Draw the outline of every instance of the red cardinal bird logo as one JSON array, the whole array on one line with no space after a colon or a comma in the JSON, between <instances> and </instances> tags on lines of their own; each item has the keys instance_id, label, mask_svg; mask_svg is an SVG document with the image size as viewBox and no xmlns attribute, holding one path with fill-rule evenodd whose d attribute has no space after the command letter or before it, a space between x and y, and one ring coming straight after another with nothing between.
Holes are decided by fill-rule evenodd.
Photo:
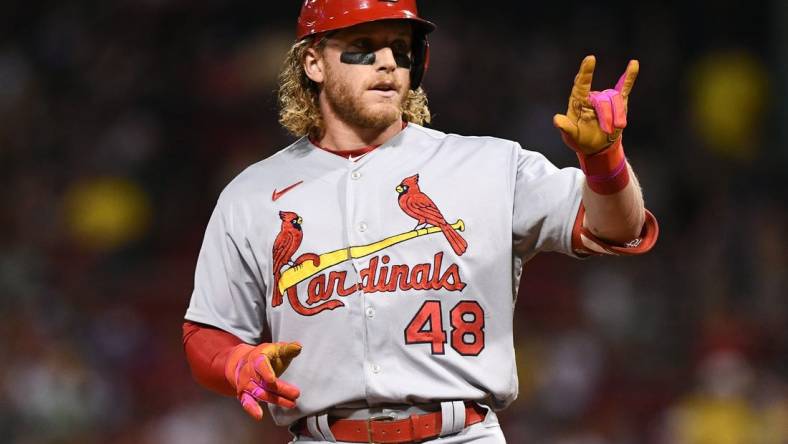
<instances>
[{"instance_id":1,"label":"red cardinal bird logo","mask_svg":"<svg viewBox=\"0 0 788 444\"><path fill-rule=\"evenodd\" d=\"M274 241L272 254L273 260L273 270L274 278L272 292L272 306L279 306L282 302L282 295L279 289L279 281L281 273L281 268L286 264L291 266L295 266L292 257L298 249L303 239L303 234L301 225L303 221L299 215L293 212L280 211L279 216L282 221L280 231Z\"/></svg>"},{"instance_id":2,"label":"red cardinal bird logo","mask_svg":"<svg viewBox=\"0 0 788 444\"><path fill-rule=\"evenodd\" d=\"M398 202L401 209L408 215L417 220L417 224L414 230L418 229L419 226L428 224L439 227L454 251L459 257L467 250L467 243L464 238L451 227L433 201L424 193L420 189L418 183L419 175L415 174L402 180L401 184L396 187L396 191L399 193Z\"/></svg>"}]
</instances>

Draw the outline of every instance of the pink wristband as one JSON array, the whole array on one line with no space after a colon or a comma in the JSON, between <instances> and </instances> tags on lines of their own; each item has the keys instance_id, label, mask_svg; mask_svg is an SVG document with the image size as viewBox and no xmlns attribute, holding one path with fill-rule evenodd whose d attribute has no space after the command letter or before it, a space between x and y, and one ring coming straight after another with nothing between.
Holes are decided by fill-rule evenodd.
<instances>
[{"instance_id":1,"label":"pink wristband","mask_svg":"<svg viewBox=\"0 0 788 444\"><path fill-rule=\"evenodd\" d=\"M577 150L577 155L581 168L586 175L588 185L591 190L599 194L607 195L615 193L625 188L629 182L629 173L621 139L620 138L610 146L599 152L589 155L585 155Z\"/></svg>"}]
</instances>

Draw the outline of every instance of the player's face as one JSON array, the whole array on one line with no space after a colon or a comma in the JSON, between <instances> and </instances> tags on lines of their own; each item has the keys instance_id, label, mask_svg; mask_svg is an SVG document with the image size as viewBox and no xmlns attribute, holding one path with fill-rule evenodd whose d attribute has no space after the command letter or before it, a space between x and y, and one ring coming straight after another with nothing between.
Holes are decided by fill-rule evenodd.
<instances>
[{"instance_id":1,"label":"player's face","mask_svg":"<svg viewBox=\"0 0 788 444\"><path fill-rule=\"evenodd\" d=\"M362 24L339 32L328 38L324 51L325 78L323 96L337 117L352 125L364 128L383 129L399 121L402 115L402 108L410 87L410 60L412 33L410 24L402 21L387 21Z\"/></svg>"}]
</instances>

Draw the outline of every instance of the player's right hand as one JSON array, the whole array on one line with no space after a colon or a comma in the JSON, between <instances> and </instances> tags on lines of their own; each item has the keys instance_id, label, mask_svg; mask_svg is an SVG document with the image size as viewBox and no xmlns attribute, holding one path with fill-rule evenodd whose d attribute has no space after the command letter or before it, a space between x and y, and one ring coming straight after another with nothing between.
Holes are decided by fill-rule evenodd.
<instances>
[{"instance_id":1,"label":"player's right hand","mask_svg":"<svg viewBox=\"0 0 788 444\"><path fill-rule=\"evenodd\" d=\"M233 349L225 365L225 377L236 390L237 397L246 412L255 419L259 421L263 416L263 410L259 402L271 403L286 408L292 408L296 405L295 401L300 395L300 391L297 387L278 378L287 368L292 360L300 353L302 347L298 342L284 343L265 343L255 346L241 343Z\"/></svg>"}]
</instances>

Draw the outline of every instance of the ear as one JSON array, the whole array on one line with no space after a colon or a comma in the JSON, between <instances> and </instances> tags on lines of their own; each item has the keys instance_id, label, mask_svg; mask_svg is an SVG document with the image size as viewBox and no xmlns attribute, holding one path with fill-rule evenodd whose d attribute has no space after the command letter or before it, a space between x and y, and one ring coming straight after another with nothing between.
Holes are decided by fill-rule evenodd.
<instances>
[{"instance_id":1,"label":"ear","mask_svg":"<svg viewBox=\"0 0 788 444\"><path fill-rule=\"evenodd\" d=\"M414 179L415 177L415 182L418 183L419 178L419 174L417 174L419 173L415 174Z\"/></svg>"},{"instance_id":2,"label":"ear","mask_svg":"<svg viewBox=\"0 0 788 444\"><path fill-rule=\"evenodd\" d=\"M285 218L285 213L282 211L280 211L279 214L280 219L284 220Z\"/></svg>"},{"instance_id":3,"label":"ear","mask_svg":"<svg viewBox=\"0 0 788 444\"><path fill-rule=\"evenodd\" d=\"M324 59L321 53L314 46L307 49L304 60L303 65L304 70L308 78L321 85L325 80L324 69Z\"/></svg>"}]
</instances>

